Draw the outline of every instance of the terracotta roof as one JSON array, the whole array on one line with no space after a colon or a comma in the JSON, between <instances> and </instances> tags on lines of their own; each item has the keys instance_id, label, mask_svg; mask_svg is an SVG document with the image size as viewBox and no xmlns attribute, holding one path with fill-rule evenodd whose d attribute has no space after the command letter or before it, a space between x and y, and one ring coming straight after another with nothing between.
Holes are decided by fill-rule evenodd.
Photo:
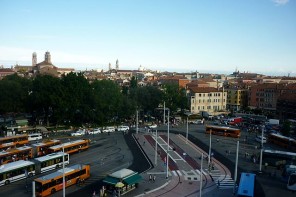
<instances>
[{"instance_id":1,"label":"terracotta roof","mask_svg":"<svg viewBox=\"0 0 296 197\"><path fill-rule=\"evenodd\" d=\"M190 87L192 88L188 88L194 93L203 93L218 92L222 92L222 91L215 89L217 88L209 87Z\"/></svg>"},{"instance_id":2,"label":"terracotta roof","mask_svg":"<svg viewBox=\"0 0 296 197\"><path fill-rule=\"evenodd\" d=\"M2 68L4 69L0 69L0 72L2 73L6 72L5 73L9 72L7 73L12 72L14 73L15 72L11 69L7 68Z\"/></svg>"}]
</instances>

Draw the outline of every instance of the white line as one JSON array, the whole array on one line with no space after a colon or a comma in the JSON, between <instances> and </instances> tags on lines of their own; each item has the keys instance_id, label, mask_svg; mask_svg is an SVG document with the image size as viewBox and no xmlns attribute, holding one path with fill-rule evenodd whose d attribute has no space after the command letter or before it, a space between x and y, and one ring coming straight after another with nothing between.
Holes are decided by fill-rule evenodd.
<instances>
[{"instance_id":1,"label":"white line","mask_svg":"<svg viewBox=\"0 0 296 197\"><path fill-rule=\"evenodd\" d=\"M177 176L177 172L176 171L172 171L173 175L176 176Z\"/></svg>"},{"instance_id":2,"label":"white line","mask_svg":"<svg viewBox=\"0 0 296 197\"><path fill-rule=\"evenodd\" d=\"M177 173L181 176L182 176L182 172L181 174L180 170L177 170Z\"/></svg>"}]
</instances>

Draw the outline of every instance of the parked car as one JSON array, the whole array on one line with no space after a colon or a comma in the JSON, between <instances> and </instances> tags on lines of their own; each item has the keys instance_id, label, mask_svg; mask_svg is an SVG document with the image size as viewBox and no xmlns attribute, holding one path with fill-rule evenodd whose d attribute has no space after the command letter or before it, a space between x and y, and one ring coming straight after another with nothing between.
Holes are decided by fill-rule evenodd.
<instances>
[{"instance_id":1,"label":"parked car","mask_svg":"<svg viewBox=\"0 0 296 197\"><path fill-rule=\"evenodd\" d=\"M128 131L129 130L129 126L118 126L117 131Z\"/></svg>"},{"instance_id":2,"label":"parked car","mask_svg":"<svg viewBox=\"0 0 296 197\"><path fill-rule=\"evenodd\" d=\"M85 129L79 129L79 130L73 133L71 133L71 136L80 136L85 135L85 131L86 133Z\"/></svg>"},{"instance_id":3,"label":"parked car","mask_svg":"<svg viewBox=\"0 0 296 197\"><path fill-rule=\"evenodd\" d=\"M89 134L100 134L101 132L102 131L98 128L94 128L93 130L89 131Z\"/></svg>"},{"instance_id":4,"label":"parked car","mask_svg":"<svg viewBox=\"0 0 296 197\"><path fill-rule=\"evenodd\" d=\"M157 128L157 124L153 124L149 126L150 129L154 129Z\"/></svg>"},{"instance_id":5,"label":"parked car","mask_svg":"<svg viewBox=\"0 0 296 197\"><path fill-rule=\"evenodd\" d=\"M257 135L259 136L256 136L255 140L260 143L262 142L262 140L261 135ZM266 143L267 141L266 137L263 136L263 143Z\"/></svg>"},{"instance_id":6,"label":"parked car","mask_svg":"<svg viewBox=\"0 0 296 197\"><path fill-rule=\"evenodd\" d=\"M102 131L103 133L108 132L115 132L115 127L111 126L107 126L109 127L105 127Z\"/></svg>"}]
</instances>

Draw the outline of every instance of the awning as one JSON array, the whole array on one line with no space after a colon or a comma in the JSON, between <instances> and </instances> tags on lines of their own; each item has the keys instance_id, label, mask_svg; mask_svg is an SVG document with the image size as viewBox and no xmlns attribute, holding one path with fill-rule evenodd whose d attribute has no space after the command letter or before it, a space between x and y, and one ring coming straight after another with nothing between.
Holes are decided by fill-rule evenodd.
<instances>
[{"instance_id":1,"label":"awning","mask_svg":"<svg viewBox=\"0 0 296 197\"><path fill-rule=\"evenodd\" d=\"M116 185L119 181L119 179L109 176L108 176L102 181L109 184Z\"/></svg>"},{"instance_id":2,"label":"awning","mask_svg":"<svg viewBox=\"0 0 296 197\"><path fill-rule=\"evenodd\" d=\"M138 183L142 178L139 174L135 174L135 175L129 177L125 179L123 179L123 183L124 182L129 185L131 185L135 183Z\"/></svg>"}]
</instances>

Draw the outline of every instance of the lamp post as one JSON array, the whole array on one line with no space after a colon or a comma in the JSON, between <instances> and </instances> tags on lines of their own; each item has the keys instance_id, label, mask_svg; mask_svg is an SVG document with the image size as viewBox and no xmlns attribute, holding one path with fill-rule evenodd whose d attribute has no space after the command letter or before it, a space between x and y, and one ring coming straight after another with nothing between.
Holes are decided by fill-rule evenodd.
<instances>
[{"instance_id":1,"label":"lamp post","mask_svg":"<svg viewBox=\"0 0 296 197\"><path fill-rule=\"evenodd\" d=\"M212 133L211 135L212 131L211 129L210 132L210 138L209 147L208 160L208 164L209 166L211 159L210 161L211 155L211 150L212 138L211 140L212 136Z\"/></svg>"},{"instance_id":2,"label":"lamp post","mask_svg":"<svg viewBox=\"0 0 296 197\"><path fill-rule=\"evenodd\" d=\"M163 124L165 124L165 100L164 102L164 113L163 111L164 115L163 120Z\"/></svg>"},{"instance_id":3,"label":"lamp post","mask_svg":"<svg viewBox=\"0 0 296 197\"><path fill-rule=\"evenodd\" d=\"M201 160L200 175L200 183L199 192L200 190L199 195L201 197L202 195L202 186L203 182L202 184L203 180L202 175L203 161L203 152L201 156Z\"/></svg>"},{"instance_id":4,"label":"lamp post","mask_svg":"<svg viewBox=\"0 0 296 197\"><path fill-rule=\"evenodd\" d=\"M239 146L239 141L237 141L237 145L236 156L235 169L234 178L234 182L233 193L235 196L236 189L237 175L238 160Z\"/></svg>"},{"instance_id":5,"label":"lamp post","mask_svg":"<svg viewBox=\"0 0 296 197\"><path fill-rule=\"evenodd\" d=\"M168 115L167 120L168 118L167 134L168 135L167 138L167 151L166 166L166 178L168 178L168 168L169 164L168 166L169 162L169 119L170 111L168 111Z\"/></svg>"},{"instance_id":6,"label":"lamp post","mask_svg":"<svg viewBox=\"0 0 296 197\"><path fill-rule=\"evenodd\" d=\"M158 157L157 152L157 148L158 144L157 139L158 138L157 134L157 130L156 128L155 141L155 165L157 165L157 155Z\"/></svg>"},{"instance_id":7,"label":"lamp post","mask_svg":"<svg viewBox=\"0 0 296 197\"><path fill-rule=\"evenodd\" d=\"M138 110L136 110L136 134L138 134Z\"/></svg>"},{"instance_id":8,"label":"lamp post","mask_svg":"<svg viewBox=\"0 0 296 197\"><path fill-rule=\"evenodd\" d=\"M65 197L65 183L66 185L65 180L65 158L64 160L65 155L64 146L63 147L63 197Z\"/></svg>"},{"instance_id":9,"label":"lamp post","mask_svg":"<svg viewBox=\"0 0 296 197\"><path fill-rule=\"evenodd\" d=\"M191 114L192 113L185 113L186 116L187 114L187 125L186 129L187 127L186 132L186 144L188 144L188 119Z\"/></svg>"},{"instance_id":10,"label":"lamp post","mask_svg":"<svg viewBox=\"0 0 296 197\"><path fill-rule=\"evenodd\" d=\"M259 173L263 172L262 171L262 163L263 149L263 135L264 129L262 126L261 131L261 145L260 156L259 169Z\"/></svg>"}]
</instances>

